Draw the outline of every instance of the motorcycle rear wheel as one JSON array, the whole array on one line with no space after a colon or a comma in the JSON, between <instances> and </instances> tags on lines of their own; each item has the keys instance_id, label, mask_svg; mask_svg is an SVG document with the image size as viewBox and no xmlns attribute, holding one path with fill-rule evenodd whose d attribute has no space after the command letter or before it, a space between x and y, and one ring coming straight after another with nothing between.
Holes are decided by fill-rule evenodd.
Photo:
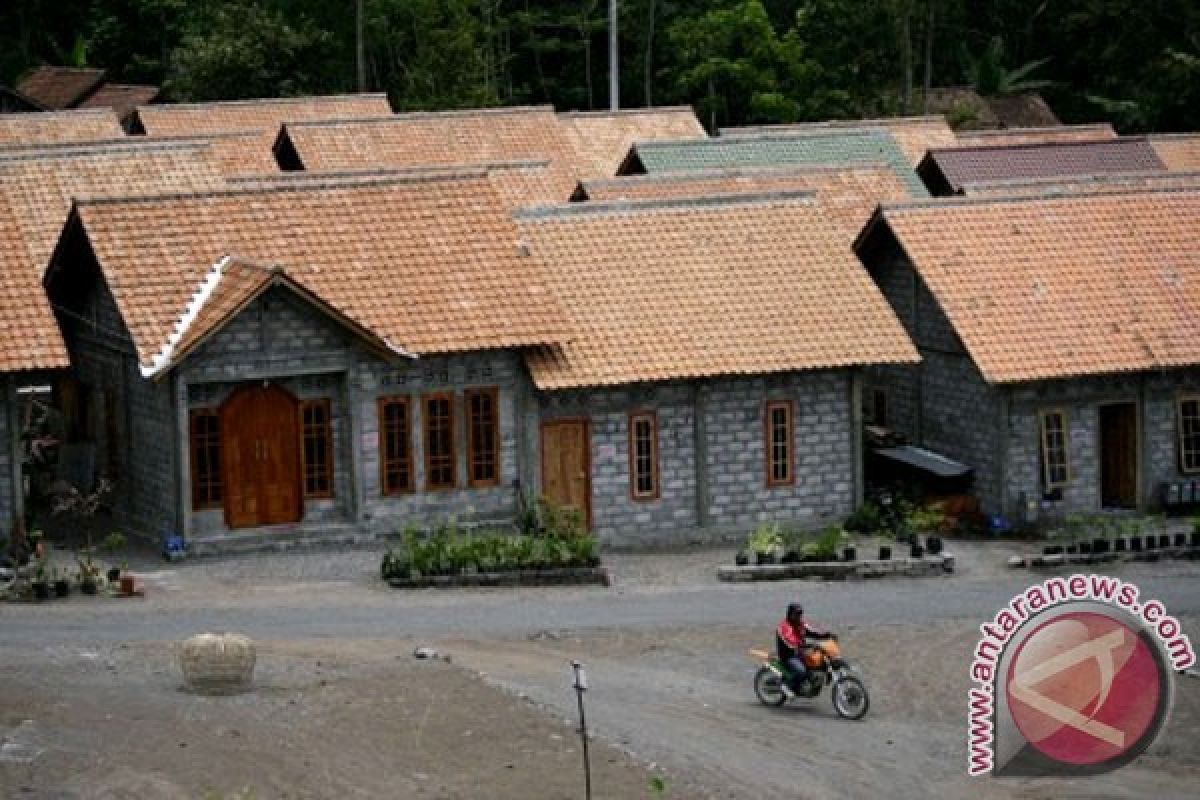
<instances>
[{"instance_id":1,"label":"motorcycle rear wheel","mask_svg":"<svg viewBox=\"0 0 1200 800\"><path fill-rule=\"evenodd\" d=\"M832 688L832 697L835 710L840 717L851 720L857 720L865 716L869 708L869 696L864 684L855 676L846 676L836 680Z\"/></svg>"},{"instance_id":2,"label":"motorcycle rear wheel","mask_svg":"<svg viewBox=\"0 0 1200 800\"><path fill-rule=\"evenodd\" d=\"M765 665L757 671L754 680L754 691L760 702L767 706L776 707L781 706L785 703L787 698L782 689L782 680L779 674Z\"/></svg>"}]
</instances>

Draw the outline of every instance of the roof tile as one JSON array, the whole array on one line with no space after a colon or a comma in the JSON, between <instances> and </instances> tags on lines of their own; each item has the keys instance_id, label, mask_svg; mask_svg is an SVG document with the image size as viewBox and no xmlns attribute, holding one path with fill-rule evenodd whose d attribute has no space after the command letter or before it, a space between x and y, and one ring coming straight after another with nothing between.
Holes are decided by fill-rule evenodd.
<instances>
[{"instance_id":1,"label":"roof tile","mask_svg":"<svg viewBox=\"0 0 1200 800\"><path fill-rule=\"evenodd\" d=\"M125 133L115 112L110 109L87 109L70 111L0 114L0 147L49 144L95 140L123 137Z\"/></svg>"},{"instance_id":2,"label":"roof tile","mask_svg":"<svg viewBox=\"0 0 1200 800\"><path fill-rule=\"evenodd\" d=\"M176 136L253 131L276 133L282 124L292 122L380 116L392 113L385 93L276 98L199 103L146 105L138 107L136 111L138 122L146 134L153 136Z\"/></svg>"},{"instance_id":3,"label":"roof tile","mask_svg":"<svg viewBox=\"0 0 1200 800\"><path fill-rule=\"evenodd\" d=\"M1148 137L1154 150L1169 170L1200 170L1200 133L1179 133L1177 134L1155 134Z\"/></svg>"},{"instance_id":4,"label":"roof tile","mask_svg":"<svg viewBox=\"0 0 1200 800\"><path fill-rule=\"evenodd\" d=\"M930 116L902 117L855 120L837 120L786 125L749 126L721 129L720 136L733 136L777 132L810 132L882 128L890 133L908 161L911 167L915 168L930 149L955 145L957 139L954 132L940 114Z\"/></svg>"},{"instance_id":5,"label":"roof tile","mask_svg":"<svg viewBox=\"0 0 1200 800\"><path fill-rule=\"evenodd\" d=\"M62 336L37 272L28 268L21 230L17 223L17 217L7 199L0 193L0 343L0 373L66 367L69 362Z\"/></svg>"},{"instance_id":6,"label":"roof tile","mask_svg":"<svg viewBox=\"0 0 1200 800\"><path fill-rule=\"evenodd\" d=\"M575 150L578 175L583 179L607 178L614 176L634 142L667 139L707 138L707 134L690 106L677 107L638 108L615 111L569 112L557 114Z\"/></svg>"}]
</instances>

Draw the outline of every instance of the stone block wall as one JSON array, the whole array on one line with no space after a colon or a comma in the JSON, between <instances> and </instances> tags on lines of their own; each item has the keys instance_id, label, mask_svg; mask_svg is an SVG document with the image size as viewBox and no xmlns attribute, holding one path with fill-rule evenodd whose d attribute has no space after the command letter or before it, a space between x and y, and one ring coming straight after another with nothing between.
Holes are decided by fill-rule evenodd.
<instances>
[{"instance_id":1,"label":"stone block wall","mask_svg":"<svg viewBox=\"0 0 1200 800\"><path fill-rule=\"evenodd\" d=\"M5 538L11 535L15 519L19 511L16 489L20 478L19 472L20 466L18 452L15 447L16 435L13 429L15 420L16 400L15 388L9 377L0 375L0 538Z\"/></svg>"},{"instance_id":2,"label":"stone block wall","mask_svg":"<svg viewBox=\"0 0 1200 800\"><path fill-rule=\"evenodd\" d=\"M1142 489L1149 504L1154 505L1161 501L1161 485L1165 482L1187 480L1200 481L1200 473L1186 473L1182 471L1178 439L1179 424L1178 415L1178 402L1181 397L1200 397L1200 370L1190 369L1146 376L1142 409L1143 428L1145 444Z\"/></svg>"}]
</instances>

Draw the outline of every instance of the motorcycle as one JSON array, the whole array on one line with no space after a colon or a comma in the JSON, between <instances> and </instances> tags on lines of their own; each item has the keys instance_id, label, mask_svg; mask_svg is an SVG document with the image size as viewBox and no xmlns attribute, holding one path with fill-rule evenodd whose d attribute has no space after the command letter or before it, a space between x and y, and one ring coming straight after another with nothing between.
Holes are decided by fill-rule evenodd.
<instances>
[{"instance_id":1,"label":"motorcycle","mask_svg":"<svg viewBox=\"0 0 1200 800\"><path fill-rule=\"evenodd\" d=\"M807 644L801 654L807 671L804 681L794 689L794 697L810 699L817 697L827 685L831 688L833 706L838 716L855 721L865 716L869 707L868 692L855 667L841 657L841 650L835 637ZM754 677L754 691L760 702L769 707L783 706L789 698L783 689L784 680L791 686L791 673L776 656L765 650L753 649L748 652L761 664Z\"/></svg>"}]
</instances>

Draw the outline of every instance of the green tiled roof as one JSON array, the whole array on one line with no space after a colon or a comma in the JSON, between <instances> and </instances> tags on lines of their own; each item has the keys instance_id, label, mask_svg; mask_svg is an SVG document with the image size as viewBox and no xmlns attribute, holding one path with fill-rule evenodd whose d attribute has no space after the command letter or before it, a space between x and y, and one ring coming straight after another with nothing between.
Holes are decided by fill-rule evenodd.
<instances>
[{"instance_id":1,"label":"green tiled roof","mask_svg":"<svg viewBox=\"0 0 1200 800\"><path fill-rule=\"evenodd\" d=\"M891 166L915 197L928 197L928 191L909 164L893 137L884 129L871 129L808 133L767 134L692 140L646 142L635 145L634 152L647 173L737 167L805 164L834 166L884 163Z\"/></svg>"}]
</instances>

